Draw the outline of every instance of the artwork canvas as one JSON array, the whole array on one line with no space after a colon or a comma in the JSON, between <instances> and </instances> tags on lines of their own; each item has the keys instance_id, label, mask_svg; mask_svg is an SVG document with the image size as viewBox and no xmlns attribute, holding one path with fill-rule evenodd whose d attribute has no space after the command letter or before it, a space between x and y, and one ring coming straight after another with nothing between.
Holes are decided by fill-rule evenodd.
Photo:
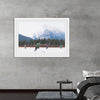
<instances>
[{"instance_id":1,"label":"artwork canvas","mask_svg":"<svg viewBox=\"0 0 100 100\"><path fill-rule=\"evenodd\" d=\"M15 40L14 45L14 56L17 57L69 57L69 18L15 18L14 21L14 28L15 33L14 36Z\"/></svg>"}]
</instances>

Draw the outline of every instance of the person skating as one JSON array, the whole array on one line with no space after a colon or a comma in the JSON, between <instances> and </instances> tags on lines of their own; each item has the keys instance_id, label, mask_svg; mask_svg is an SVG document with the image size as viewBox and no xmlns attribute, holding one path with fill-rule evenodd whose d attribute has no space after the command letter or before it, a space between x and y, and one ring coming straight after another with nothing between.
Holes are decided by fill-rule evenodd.
<instances>
[{"instance_id":1,"label":"person skating","mask_svg":"<svg viewBox=\"0 0 100 100\"><path fill-rule=\"evenodd\" d=\"M62 48L62 45L60 45L60 48Z\"/></svg>"},{"instance_id":2,"label":"person skating","mask_svg":"<svg viewBox=\"0 0 100 100\"><path fill-rule=\"evenodd\" d=\"M40 43L37 43L35 47L35 51L40 47Z\"/></svg>"},{"instance_id":3,"label":"person skating","mask_svg":"<svg viewBox=\"0 0 100 100\"><path fill-rule=\"evenodd\" d=\"M26 48L26 43L24 46L25 50Z\"/></svg>"},{"instance_id":4,"label":"person skating","mask_svg":"<svg viewBox=\"0 0 100 100\"><path fill-rule=\"evenodd\" d=\"M47 44L46 49L48 49L48 45Z\"/></svg>"}]
</instances>

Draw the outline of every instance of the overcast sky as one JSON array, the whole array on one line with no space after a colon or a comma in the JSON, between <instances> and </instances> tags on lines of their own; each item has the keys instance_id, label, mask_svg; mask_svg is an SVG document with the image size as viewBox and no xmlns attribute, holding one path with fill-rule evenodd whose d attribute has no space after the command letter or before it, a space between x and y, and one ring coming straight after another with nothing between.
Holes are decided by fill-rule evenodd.
<instances>
[{"instance_id":1,"label":"overcast sky","mask_svg":"<svg viewBox=\"0 0 100 100\"><path fill-rule=\"evenodd\" d=\"M33 18L29 19L25 18L27 19L24 18L24 20L20 19L21 20L16 20L16 22L18 25L17 32L25 36L32 37L34 33L42 32L44 29L44 28L49 27L57 28L58 29L64 32L65 32L68 27L68 19L58 19L60 18L56 19L36 19L36 20Z\"/></svg>"}]
</instances>

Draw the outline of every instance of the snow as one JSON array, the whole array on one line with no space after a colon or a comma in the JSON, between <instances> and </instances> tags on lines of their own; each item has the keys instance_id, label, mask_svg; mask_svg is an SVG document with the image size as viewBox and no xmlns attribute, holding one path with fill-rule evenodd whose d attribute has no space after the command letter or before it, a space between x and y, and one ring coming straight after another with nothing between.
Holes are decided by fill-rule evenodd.
<instances>
[{"instance_id":1,"label":"snow","mask_svg":"<svg viewBox=\"0 0 100 100\"><path fill-rule=\"evenodd\" d=\"M60 36L60 34L65 34L65 32L61 31L62 30L55 28L57 27L52 27L45 24L42 29L41 31L34 33L32 38L34 39L38 39L41 38L39 39L46 38L48 39L48 37L44 36L46 37L41 37L41 35L47 35L51 32L55 34L54 35ZM46 30L47 30L47 31L46 32Z\"/></svg>"},{"instance_id":2,"label":"snow","mask_svg":"<svg viewBox=\"0 0 100 100\"><path fill-rule=\"evenodd\" d=\"M24 48L25 47L22 47L18 48L18 49L16 53L16 56L19 57L68 57L69 55L67 50L66 52L66 48L51 48L45 49L47 48L42 48L42 47L38 49L35 51L35 48L30 47Z\"/></svg>"}]
</instances>

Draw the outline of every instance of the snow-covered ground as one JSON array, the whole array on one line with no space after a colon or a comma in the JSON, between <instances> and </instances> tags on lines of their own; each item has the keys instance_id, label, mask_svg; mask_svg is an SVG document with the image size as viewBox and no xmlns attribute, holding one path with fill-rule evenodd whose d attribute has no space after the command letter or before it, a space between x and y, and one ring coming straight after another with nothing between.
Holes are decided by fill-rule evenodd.
<instances>
[{"instance_id":1,"label":"snow-covered ground","mask_svg":"<svg viewBox=\"0 0 100 100\"><path fill-rule=\"evenodd\" d=\"M28 48L30 47L26 48L22 47L24 48L18 48L16 54L17 57L68 57L69 55L68 50L67 52L66 48L47 48L49 49L44 48L40 48L35 51L35 48Z\"/></svg>"}]
</instances>

